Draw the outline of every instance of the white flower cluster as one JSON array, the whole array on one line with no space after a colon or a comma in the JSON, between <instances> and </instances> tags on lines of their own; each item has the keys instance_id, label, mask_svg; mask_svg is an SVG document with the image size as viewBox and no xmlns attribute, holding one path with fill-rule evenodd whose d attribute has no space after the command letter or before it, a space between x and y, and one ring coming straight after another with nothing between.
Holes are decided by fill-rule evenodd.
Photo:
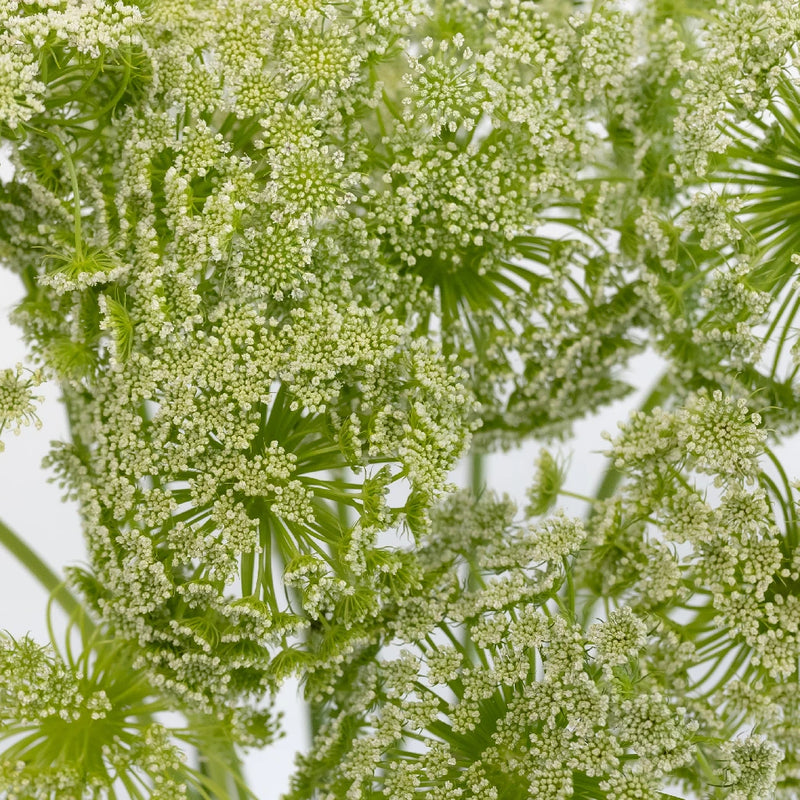
<instances>
[{"instance_id":1,"label":"white flower cluster","mask_svg":"<svg viewBox=\"0 0 800 800\"><path fill-rule=\"evenodd\" d=\"M800 17L795 0L642 5L537 3L532 0L228 0L219 4L186 0L0 0L0 135L10 150L14 175L0 186L0 256L22 279L28 296L15 312L38 362L63 383L72 442L56 447L49 461L83 515L90 566L70 572L103 636L118 643L122 667L140 677L129 704L111 659L93 672L23 643L0 642L0 699L12 744L0 764L0 785L11 797L113 796L114 776L136 775L154 798L184 797L190 789L171 732L145 719L152 703L215 716L221 738L260 745L273 735L269 714L251 703L292 673L302 678L322 726L295 779L291 798L481 800L521 797L652 800L671 790L737 800L792 800L797 786L800 550L795 491L768 446L768 434L800 425L794 371L780 377L796 324L798 126L797 53ZM611 467L584 521L555 511L566 468L550 454L540 456L528 511L538 522L520 521L509 499L447 492L448 474L480 427L481 445L517 443L521 437L562 435L574 419L628 392L618 367L649 341L671 364L663 380L610 444ZM44 373L0 370L0 433L36 421L33 391ZM415 550L387 545L386 531L411 533Z\"/></svg>"},{"instance_id":2,"label":"white flower cluster","mask_svg":"<svg viewBox=\"0 0 800 800\"><path fill-rule=\"evenodd\" d=\"M676 417L678 447L689 456L695 470L716 475L718 483L728 477L740 476L746 479L753 474L754 460L762 451L766 433L758 427L762 422L759 414L749 412L745 399L724 398L721 391L716 390L710 398L707 394L698 393L686 402Z\"/></svg>"},{"instance_id":3,"label":"white flower cluster","mask_svg":"<svg viewBox=\"0 0 800 800\"><path fill-rule=\"evenodd\" d=\"M9 28L12 17L17 11L18 3L7 0L0 5L0 24L2 31L0 35L0 124L14 129L22 122L29 120L34 114L44 112L44 106L41 99L46 87L38 78L38 67L33 48L28 47L15 36Z\"/></svg>"},{"instance_id":4,"label":"white flower cluster","mask_svg":"<svg viewBox=\"0 0 800 800\"><path fill-rule=\"evenodd\" d=\"M782 71L790 60L792 47L800 32L800 17L796 4L788 0L769 0L753 4L736 0L727 0L713 11L712 21L705 33L707 50L699 60L685 62L683 88L673 90L679 105L675 128L681 142L675 160L678 174L687 180L693 175L705 175L715 154L723 153L733 139L725 130L731 106L750 112L764 108L770 90L776 86Z\"/></svg>"},{"instance_id":5,"label":"white flower cluster","mask_svg":"<svg viewBox=\"0 0 800 800\"><path fill-rule=\"evenodd\" d=\"M104 0L60 0L53 2L30 0L4 0L0 4L0 125L14 129L46 111L44 101L48 90L43 66L63 56L67 61L74 55L97 59L106 51L138 44L138 28L141 22L140 10L134 5L127 5L120 0L113 4Z\"/></svg>"},{"instance_id":6,"label":"white flower cluster","mask_svg":"<svg viewBox=\"0 0 800 800\"><path fill-rule=\"evenodd\" d=\"M152 798L188 798L189 782L195 783L184 770L184 756L169 730L148 718L159 703L146 695L150 688L140 679L131 681L131 663L119 650L112 655L102 645L94 652L90 646L78 663L66 662L49 648L41 647L27 637L17 642L6 636L0 638L0 719L4 731L18 736L16 747L0 755L0 779L6 797L45 800L57 797L85 800L122 789L121 774L147 788Z\"/></svg>"},{"instance_id":7,"label":"white flower cluster","mask_svg":"<svg viewBox=\"0 0 800 800\"><path fill-rule=\"evenodd\" d=\"M630 660L636 658L647 642L647 629L645 623L634 615L629 607L625 606L612 613L607 621L593 625L588 629L588 638L595 646L597 650L597 659L600 663L613 667L625 664Z\"/></svg>"},{"instance_id":8,"label":"white flower cluster","mask_svg":"<svg viewBox=\"0 0 800 800\"><path fill-rule=\"evenodd\" d=\"M757 472L757 459L763 451L766 433L761 426L760 414L749 411L745 400L725 397L719 389L710 395L705 390L692 394L676 412L667 412L657 407L651 413L635 412L628 423L620 423L621 433L612 443L610 454L616 467L639 471L645 483L649 478L647 472L657 465L667 469L670 464L715 476L715 483L720 486L727 482L751 481Z\"/></svg>"},{"instance_id":9,"label":"white flower cluster","mask_svg":"<svg viewBox=\"0 0 800 800\"><path fill-rule=\"evenodd\" d=\"M786 503L762 465L760 455L766 446L759 415L751 413L743 401L703 392L688 397L682 406L669 413L659 409L636 415L614 443L615 465L632 478L608 507L610 512L589 527L589 540L600 547L587 558L586 575L615 563L613 570L593 591L622 598L635 610L669 620L669 608L682 608L681 640L693 648L698 672L686 677L686 687L707 691L715 684L721 691L745 662L769 689L797 679L800 638L797 595L797 541L791 512L784 507L782 520L772 503ZM768 797L778 772L789 782L794 756L781 768L772 744L765 744L763 765L753 764L752 789L740 788L737 797ZM650 564L640 554L664 547L659 538L682 543L659 567L660 573L672 575L673 590L654 603ZM797 721L791 714L774 734L776 743L791 745ZM757 704L743 696L743 700L729 700L755 722L760 719ZM749 785L749 766L742 766L741 778L735 776L730 786ZM614 615L595 632L599 661L603 658L599 636L614 619ZM727 675L721 668L722 660L733 652ZM797 502L787 484L789 504ZM647 540L646 525L655 530Z\"/></svg>"},{"instance_id":10,"label":"white flower cluster","mask_svg":"<svg viewBox=\"0 0 800 800\"><path fill-rule=\"evenodd\" d=\"M726 746L725 751L729 759L728 770L728 779L729 797L733 800L748 800L767 797L775 782L777 764L782 760L782 753L762 737L756 736L733 742Z\"/></svg>"},{"instance_id":11,"label":"white flower cluster","mask_svg":"<svg viewBox=\"0 0 800 800\"><path fill-rule=\"evenodd\" d=\"M405 645L400 656L355 667L358 672L328 671L339 709L318 732L310 755L301 757L290 798L365 798L377 790L389 796L411 800L422 785L430 784L434 796L446 799L500 797L509 790L555 798L570 798L577 792L617 791L619 797L656 797L665 776L691 761L698 722L686 711L658 692L656 675L639 674L640 655L650 641L643 623L627 607L614 612L607 623L592 626L587 633L548 605L557 594L557 584L538 585L539 593L523 599L496 593L499 585L509 586L504 567L472 572L467 580L481 587L466 596L446 578L414 614L419 624L415 631L394 627ZM437 549L438 523L448 526L453 507L434 517L430 543ZM637 674L641 684L631 700L625 686ZM490 506L485 498L474 504L474 513L486 515ZM403 749L406 736L417 741L413 753ZM591 657L591 643L596 646L597 658ZM425 546L419 556L426 563Z\"/></svg>"},{"instance_id":12,"label":"white flower cluster","mask_svg":"<svg viewBox=\"0 0 800 800\"><path fill-rule=\"evenodd\" d=\"M9 368L0 370L0 435L5 430L10 430L18 435L23 426L34 424L37 428L42 425L36 413L36 406L43 398L33 394L33 389L42 383L44 376L41 370L32 371L25 368L19 362L14 369ZM5 448L0 439L0 453Z\"/></svg>"}]
</instances>

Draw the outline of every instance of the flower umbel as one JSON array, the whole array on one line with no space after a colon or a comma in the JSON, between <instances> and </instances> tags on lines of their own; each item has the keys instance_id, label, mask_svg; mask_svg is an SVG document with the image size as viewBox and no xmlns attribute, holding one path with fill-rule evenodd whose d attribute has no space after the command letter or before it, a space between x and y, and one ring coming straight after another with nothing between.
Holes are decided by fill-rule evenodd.
<instances>
[{"instance_id":1,"label":"flower umbel","mask_svg":"<svg viewBox=\"0 0 800 800\"><path fill-rule=\"evenodd\" d=\"M5 430L10 430L19 435L23 426L32 424L41 428L41 422L36 413L37 404L44 399L32 391L44 381L42 370L31 371L18 362L14 369L9 368L0 370L0 435ZM0 440L0 453L5 446Z\"/></svg>"}]
</instances>

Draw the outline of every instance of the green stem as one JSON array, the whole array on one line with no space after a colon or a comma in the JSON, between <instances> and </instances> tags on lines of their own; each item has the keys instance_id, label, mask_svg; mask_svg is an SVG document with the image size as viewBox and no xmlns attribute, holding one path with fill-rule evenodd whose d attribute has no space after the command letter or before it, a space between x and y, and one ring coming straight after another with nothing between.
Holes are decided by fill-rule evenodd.
<instances>
[{"instance_id":1,"label":"green stem","mask_svg":"<svg viewBox=\"0 0 800 800\"><path fill-rule=\"evenodd\" d=\"M350 529L351 525L350 517L347 505L341 500L335 504L337 517L342 533ZM351 484L347 482L347 472L343 469L337 469L335 473L339 484L356 488L358 484Z\"/></svg>"},{"instance_id":2,"label":"green stem","mask_svg":"<svg viewBox=\"0 0 800 800\"><path fill-rule=\"evenodd\" d=\"M596 502L596 498L594 498L578 493L562 489L557 492L561 496L573 498L587 503L591 505Z\"/></svg>"},{"instance_id":3,"label":"green stem","mask_svg":"<svg viewBox=\"0 0 800 800\"><path fill-rule=\"evenodd\" d=\"M248 788L244 778L241 761L233 745L226 743L224 746L225 752L219 756L211 747L198 746L199 754L199 772L203 777L203 783L216 794L215 800L249 800L255 796Z\"/></svg>"},{"instance_id":4,"label":"green stem","mask_svg":"<svg viewBox=\"0 0 800 800\"><path fill-rule=\"evenodd\" d=\"M569 561L566 557L563 559L563 563L566 579L566 593L567 609L569 613L571 621L575 619L576 611L576 594L571 567Z\"/></svg>"},{"instance_id":5,"label":"green stem","mask_svg":"<svg viewBox=\"0 0 800 800\"><path fill-rule=\"evenodd\" d=\"M778 473L786 493L785 502L786 528L787 539L790 548L794 549L797 544L797 528L798 522L796 510L792 495L792 486L787 474L781 462L770 447L766 447L765 452ZM779 501L783 500L777 491Z\"/></svg>"},{"instance_id":6,"label":"green stem","mask_svg":"<svg viewBox=\"0 0 800 800\"><path fill-rule=\"evenodd\" d=\"M477 500L486 488L485 475L485 455L473 449L470 454L470 483L469 488L473 498L473 503ZM462 648L468 659L478 657L486 666L486 656L471 640L466 627L462 633ZM467 563L466 587L468 591L472 591L482 586L482 579L479 569L471 559Z\"/></svg>"},{"instance_id":7,"label":"green stem","mask_svg":"<svg viewBox=\"0 0 800 800\"><path fill-rule=\"evenodd\" d=\"M473 450L470 457L470 488L474 496L478 497L482 492L485 487L485 456L481 453Z\"/></svg>"},{"instance_id":8,"label":"green stem","mask_svg":"<svg viewBox=\"0 0 800 800\"><path fill-rule=\"evenodd\" d=\"M0 519L0 544L6 548L38 581L52 596L69 616L77 615L83 610L81 605L64 585L64 581L58 577L42 559L16 534Z\"/></svg>"},{"instance_id":9,"label":"green stem","mask_svg":"<svg viewBox=\"0 0 800 800\"><path fill-rule=\"evenodd\" d=\"M800 297L797 298L784 325L776 347L770 377L775 378L777 374L780 360L786 340L792 329L792 324L800 308Z\"/></svg>"}]
</instances>

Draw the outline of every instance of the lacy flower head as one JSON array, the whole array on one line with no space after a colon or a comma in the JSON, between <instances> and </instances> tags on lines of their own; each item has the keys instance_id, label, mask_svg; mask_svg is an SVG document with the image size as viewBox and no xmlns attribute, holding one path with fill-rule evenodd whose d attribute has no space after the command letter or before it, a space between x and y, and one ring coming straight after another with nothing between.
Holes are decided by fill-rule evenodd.
<instances>
[{"instance_id":1,"label":"lacy flower head","mask_svg":"<svg viewBox=\"0 0 800 800\"><path fill-rule=\"evenodd\" d=\"M594 608L573 584L573 558L586 544L587 531L581 522L558 513L537 524L515 521L513 506L491 495L457 495L434 513L429 554L424 544L419 559L439 576L424 598L385 609L384 636L364 644L344 664L309 674L307 689L325 704L327 721L319 728L310 754L301 757L290 798L414 798L422 791L432 798L622 798L672 798L670 787L683 784L685 789L720 799L730 791L753 800L772 798L782 752L762 739L729 739L737 714L716 720L711 705L689 688L693 654L684 647L675 648L671 623L647 610L621 605L585 627L577 620Z\"/></svg>"},{"instance_id":2,"label":"lacy flower head","mask_svg":"<svg viewBox=\"0 0 800 800\"><path fill-rule=\"evenodd\" d=\"M728 398L718 393L690 396L684 405L671 411L636 412L612 443L611 457L625 479L613 496L594 506L587 528L591 548L582 553L578 582L592 590L588 609L611 596L666 626L691 663L684 690L699 698L713 697L727 709L718 720L718 730L733 730L746 721L769 733L783 754L765 774L776 772L780 797L791 797L797 761L795 734L800 720L789 703L777 724L768 723L758 705L797 686L800 631L798 624L798 538L795 491L766 442L759 416L749 411L744 400ZM723 700L734 683L742 689Z\"/></svg>"},{"instance_id":3,"label":"lacy flower head","mask_svg":"<svg viewBox=\"0 0 800 800\"><path fill-rule=\"evenodd\" d=\"M211 703L243 690L263 691L270 646L308 622L285 604L279 566L308 555L342 592L381 592L382 576L367 569L377 530L419 517L447 485L447 475L482 421L488 437L563 429L585 407L623 394L615 368L635 347L641 303L600 236L585 237L573 211L580 172L597 137L576 120L601 114L604 98L619 96L614 52L631 19L621 15L621 33L592 16L578 22L523 1L479 10L461 2L444 11L418 3L297 6L270 2L213 4L151 2L143 8L66 2L26 4L2 39L31 86L9 88L6 114L15 175L0 191L3 256L26 281L28 295L15 313L36 353L65 384L72 440L51 458L69 493L81 501L93 576L80 579L92 605L124 637L141 643L153 667L176 692ZM570 219L554 237L539 232L556 206ZM588 104L579 80L589 64L600 71ZM461 31L449 36L438 23L456 13ZM627 43L619 57L636 59ZM401 497L391 508L382 495Z\"/></svg>"},{"instance_id":4,"label":"lacy flower head","mask_svg":"<svg viewBox=\"0 0 800 800\"><path fill-rule=\"evenodd\" d=\"M641 181L628 195L627 249L641 269L646 308L656 318L651 334L675 365L681 365L682 388L694 390L710 384L728 391L744 391L772 429L793 432L798 426L792 383L796 372L791 353L797 309L795 253L799 250L797 229L784 212L796 200L798 95L796 64L800 22L797 3L778 0L760 3L732 2L696 5L686 16L673 16L660 50L673 54L654 80L643 83L643 100L658 95L657 112L620 128L639 146L630 147L630 164L639 168Z\"/></svg>"},{"instance_id":5,"label":"lacy flower head","mask_svg":"<svg viewBox=\"0 0 800 800\"><path fill-rule=\"evenodd\" d=\"M128 356L131 348L193 324L220 301L261 302L280 321L294 304L307 308L310 297L333 297L391 314L460 359L495 431L560 428L580 413L590 386L597 402L625 392L615 369L639 343L629 332L640 308L601 235L590 245L573 208L584 191L576 181L597 138L587 132L613 82L597 82L588 104L580 78L602 63L605 75L637 57L626 44L614 61L619 36L600 16L575 22L524 1L480 10L458 2L445 12L416 3L297 8L265 2L213 6L151 2L141 10L122 6L101 19L100 5L25 4L29 11L9 31L9 47L23 51L41 31L52 31L52 60L70 60L74 111L56 125L43 112L14 124L16 177L2 190L4 246L13 270L31 269L38 282L20 316L61 373L75 378ZM92 71L91 53L122 73L118 92ZM48 87L52 69L35 77L49 105L62 101L63 85ZM548 369L546 397L526 391L532 374ZM450 37L436 28L451 12L462 30ZM562 212L567 220L553 236L539 230ZM62 39L66 15L75 34ZM630 19L619 16L626 43ZM508 381L517 384L509 405Z\"/></svg>"},{"instance_id":6,"label":"lacy flower head","mask_svg":"<svg viewBox=\"0 0 800 800\"><path fill-rule=\"evenodd\" d=\"M300 762L291 797L336 800L361 798L651 800L684 794L741 800L796 798L800 619L797 496L768 436L797 427L796 348L798 48L800 17L796 0L618 4L482 0L226 0L0 0L0 137L12 169L0 186L0 256L25 291L13 314L42 372L0 371L0 434L36 422L34 389L44 373L62 384L70 439L55 446L47 462L81 513L89 565L68 571L95 626L80 656L39 649L27 639L1 641L0 697L11 740L0 764L0 791L22 798L200 797L234 791L230 780L210 789L239 743L268 741L274 726L259 704L290 674L303 680L315 724L315 746ZM571 422L630 391L620 367L647 344L669 361L667 375L609 445L610 468L583 519L558 510L568 471L554 456L540 455L526 519L489 492L452 492L450 472L474 440L482 448L568 434ZM197 772L181 757L178 743L201 751ZM187 727L167 725L166 710L186 717Z\"/></svg>"},{"instance_id":7,"label":"lacy flower head","mask_svg":"<svg viewBox=\"0 0 800 800\"><path fill-rule=\"evenodd\" d=\"M261 744L274 738L274 719L262 713L259 736L253 737L255 714L230 713L207 719L192 713L190 723L168 726L159 721L163 711L175 710L134 664L135 653L94 632L83 638L84 651L74 654L69 645L64 656L52 647L40 646L28 637L16 640L4 634L0 641L0 737L9 743L0 755L0 776L6 797L36 800L85 800L146 797L161 800L177 800L207 792L236 762L230 758L232 743ZM188 750L200 746L214 764L213 770L197 770L190 765Z\"/></svg>"}]
</instances>

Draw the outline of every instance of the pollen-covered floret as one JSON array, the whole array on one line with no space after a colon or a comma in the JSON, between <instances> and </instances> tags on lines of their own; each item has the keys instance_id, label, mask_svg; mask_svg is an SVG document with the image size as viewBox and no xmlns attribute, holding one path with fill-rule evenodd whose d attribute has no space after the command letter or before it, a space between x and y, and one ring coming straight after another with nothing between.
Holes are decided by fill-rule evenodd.
<instances>
[{"instance_id":1,"label":"pollen-covered floret","mask_svg":"<svg viewBox=\"0 0 800 800\"><path fill-rule=\"evenodd\" d=\"M534 555L535 560L550 561L562 559L574 554L580 547L586 538L587 534L582 522L575 518L570 518L563 514L558 512L546 519L532 531Z\"/></svg>"},{"instance_id":2,"label":"pollen-covered floret","mask_svg":"<svg viewBox=\"0 0 800 800\"><path fill-rule=\"evenodd\" d=\"M722 392L717 390L710 396L705 393L698 393L689 399L677 415L677 436L680 448L691 458L694 469L717 476L716 480L722 482L727 476L749 478L754 474L756 457L762 452L766 434L760 427L761 418L758 413L750 412L745 401L723 396Z\"/></svg>"},{"instance_id":3,"label":"pollen-covered floret","mask_svg":"<svg viewBox=\"0 0 800 800\"><path fill-rule=\"evenodd\" d=\"M674 458L678 448L673 415L657 407L649 414L634 412L627 423L619 423L620 433L614 440L608 433L603 436L612 441L612 449L609 454L614 460L615 465L618 469L624 467L638 467L641 463L661 458Z\"/></svg>"},{"instance_id":4,"label":"pollen-covered floret","mask_svg":"<svg viewBox=\"0 0 800 800\"><path fill-rule=\"evenodd\" d=\"M588 632L588 639L596 646L598 662L611 667L622 665L635 658L644 647L647 641L647 627L643 620L636 617L629 607L625 606L610 614L608 620L591 626Z\"/></svg>"},{"instance_id":5,"label":"pollen-covered floret","mask_svg":"<svg viewBox=\"0 0 800 800\"><path fill-rule=\"evenodd\" d=\"M601 789L606 792L608 800L657 800L660 794L657 789L657 784L650 775L645 772L631 770L614 776L609 780L601 783Z\"/></svg>"}]
</instances>

